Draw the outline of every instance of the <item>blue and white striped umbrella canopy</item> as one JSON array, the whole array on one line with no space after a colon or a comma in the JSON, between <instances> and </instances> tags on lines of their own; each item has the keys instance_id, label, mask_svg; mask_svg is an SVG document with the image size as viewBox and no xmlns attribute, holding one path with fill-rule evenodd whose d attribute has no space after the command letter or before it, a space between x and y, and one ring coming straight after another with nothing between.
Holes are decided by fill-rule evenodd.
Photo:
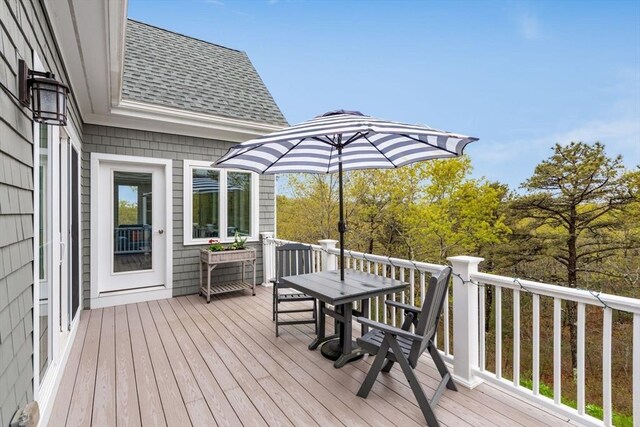
<instances>
[{"instance_id":1,"label":"blue and white striped umbrella canopy","mask_svg":"<svg viewBox=\"0 0 640 427\"><path fill-rule=\"evenodd\" d=\"M476 138L434 129L427 126L406 124L378 119L355 112L339 110L234 146L214 164L218 166L247 169L261 174L296 173L332 173L338 171L340 156L343 170L396 168L407 164L430 159L454 157L461 155L466 145L478 139ZM338 155L338 150L342 150L342 156Z\"/></svg>"}]
</instances>

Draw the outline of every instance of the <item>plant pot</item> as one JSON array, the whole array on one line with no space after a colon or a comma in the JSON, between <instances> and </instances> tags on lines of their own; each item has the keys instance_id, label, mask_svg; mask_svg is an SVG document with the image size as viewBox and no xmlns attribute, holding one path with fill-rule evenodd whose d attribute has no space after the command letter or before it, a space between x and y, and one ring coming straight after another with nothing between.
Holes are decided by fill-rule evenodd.
<instances>
[{"instance_id":1,"label":"plant pot","mask_svg":"<svg viewBox=\"0 0 640 427\"><path fill-rule=\"evenodd\" d=\"M209 264L213 264L230 262L248 260L252 260L256 258L256 249L246 248L241 250L235 250L213 251L206 249L201 249L201 260Z\"/></svg>"}]
</instances>

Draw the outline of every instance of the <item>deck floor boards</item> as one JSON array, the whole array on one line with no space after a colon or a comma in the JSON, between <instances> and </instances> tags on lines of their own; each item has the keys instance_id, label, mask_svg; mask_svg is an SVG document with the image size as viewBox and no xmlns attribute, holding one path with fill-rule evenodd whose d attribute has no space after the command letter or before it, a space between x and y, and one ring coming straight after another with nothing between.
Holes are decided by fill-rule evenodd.
<instances>
[{"instance_id":1,"label":"deck floor boards","mask_svg":"<svg viewBox=\"0 0 640 427\"><path fill-rule=\"evenodd\" d=\"M374 358L366 357L337 370L317 352L306 349L314 332L311 325L290 325L282 328L280 337L276 338L271 318L271 290L259 286L255 298L247 292L216 296L209 305L199 296L187 296L158 301L82 312L78 332L55 401L49 425L186 426L418 426L425 422L402 372L395 368L388 374L379 376L368 399L361 399L355 395ZM563 417L489 384L482 384L473 390L445 391L435 412L443 426L515 426L574 425ZM417 366L417 375L428 395L432 394L438 382L438 374L431 360L424 357Z\"/></svg>"}]
</instances>

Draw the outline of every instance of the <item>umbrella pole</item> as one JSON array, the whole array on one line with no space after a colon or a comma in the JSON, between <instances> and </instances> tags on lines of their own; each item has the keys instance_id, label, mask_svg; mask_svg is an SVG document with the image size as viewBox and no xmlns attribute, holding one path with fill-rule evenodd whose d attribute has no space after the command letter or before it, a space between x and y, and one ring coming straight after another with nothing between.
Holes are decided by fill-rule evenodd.
<instances>
[{"instance_id":1,"label":"umbrella pole","mask_svg":"<svg viewBox=\"0 0 640 427\"><path fill-rule=\"evenodd\" d=\"M342 148L341 143L338 147L338 160L339 190L339 222L338 227L340 238L339 236L340 250L340 277L341 281L344 281L344 234L346 230L344 219L343 192L343 180L342 157Z\"/></svg>"}]
</instances>

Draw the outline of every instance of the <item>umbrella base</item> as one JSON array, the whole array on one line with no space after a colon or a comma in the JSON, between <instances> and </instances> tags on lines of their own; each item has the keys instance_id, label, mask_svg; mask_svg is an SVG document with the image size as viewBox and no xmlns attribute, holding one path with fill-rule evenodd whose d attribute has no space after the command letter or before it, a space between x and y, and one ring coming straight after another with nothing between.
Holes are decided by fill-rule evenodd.
<instances>
[{"instance_id":1,"label":"umbrella base","mask_svg":"<svg viewBox=\"0 0 640 427\"><path fill-rule=\"evenodd\" d=\"M337 361L342 355L342 348L340 345L340 340L338 338L328 341L322 345L321 350L321 354L326 358L333 361ZM353 354L349 356L349 361L361 359L365 354ZM352 341L352 347L355 351L357 349L357 345L355 341Z\"/></svg>"}]
</instances>

